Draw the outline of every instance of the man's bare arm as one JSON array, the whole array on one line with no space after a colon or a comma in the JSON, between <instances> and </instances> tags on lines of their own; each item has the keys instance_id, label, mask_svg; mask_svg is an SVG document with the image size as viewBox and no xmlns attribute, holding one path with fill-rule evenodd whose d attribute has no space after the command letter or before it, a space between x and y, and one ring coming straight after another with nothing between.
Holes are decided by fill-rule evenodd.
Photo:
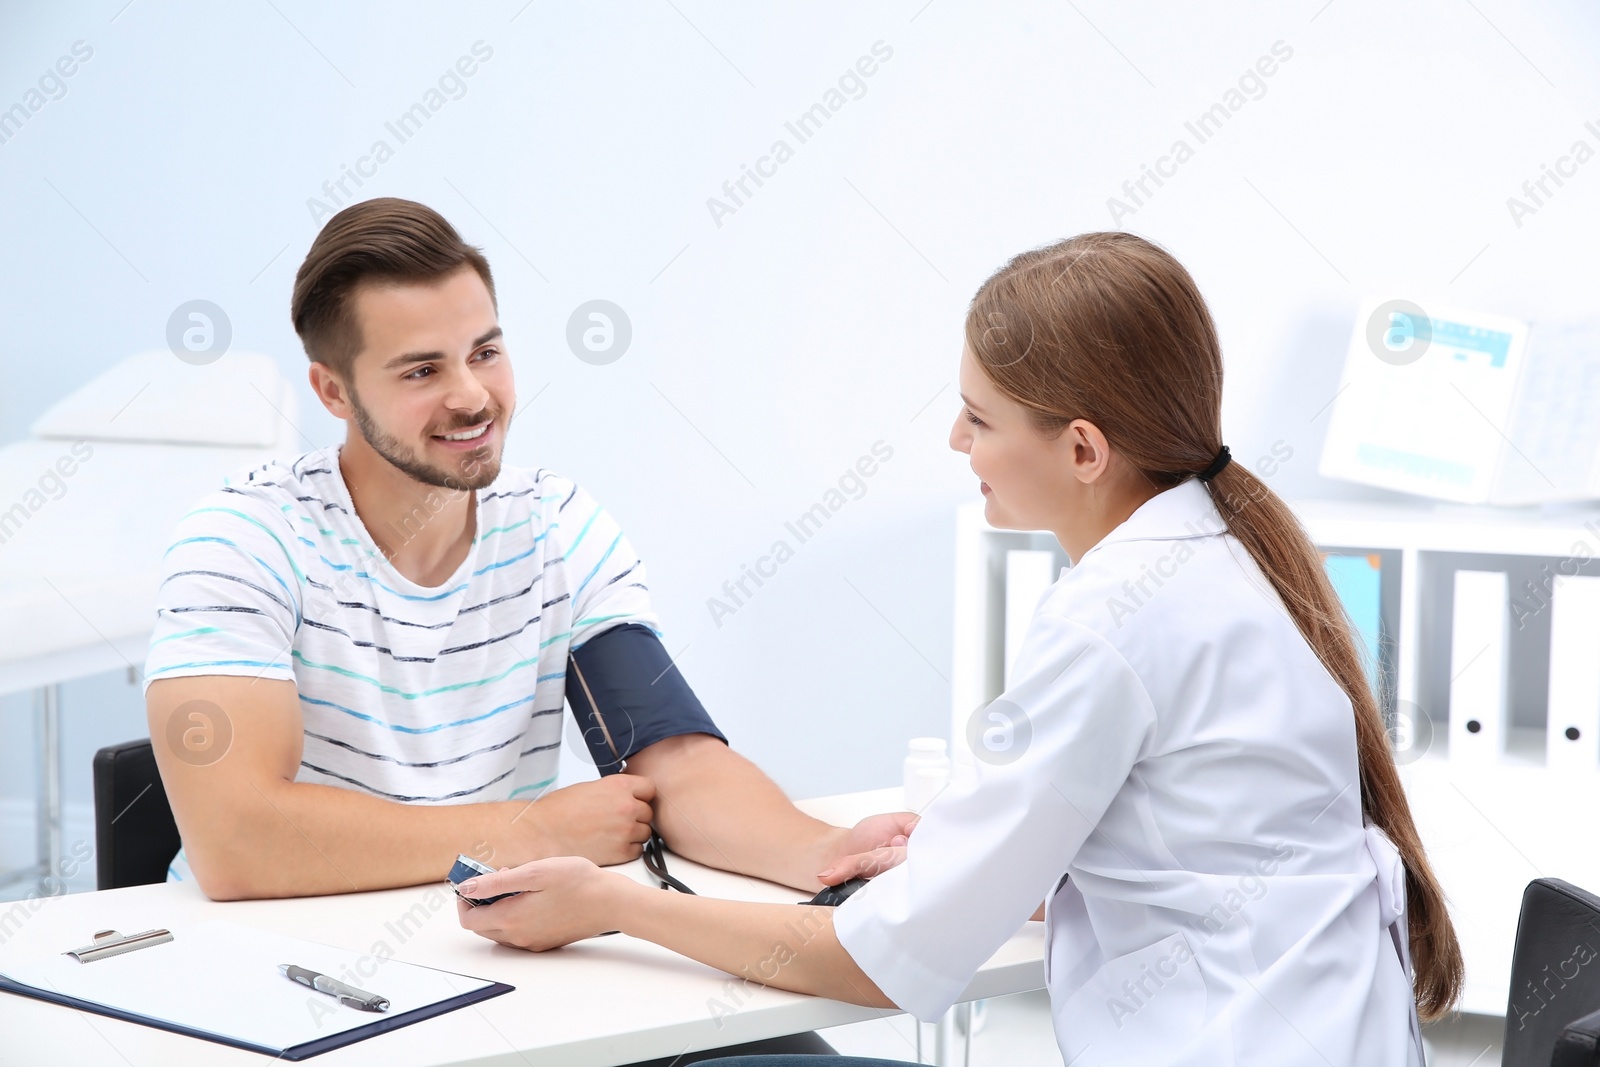
<instances>
[{"instance_id":1,"label":"man's bare arm","mask_svg":"<svg viewBox=\"0 0 1600 1067\"><path fill-rule=\"evenodd\" d=\"M846 858L904 839L915 819L908 813L876 816L848 829L832 826L799 812L777 785L753 763L710 735L695 733L667 738L643 749L627 760L627 772L650 778L656 785L655 809L658 828L672 851L705 865L751 875L810 892L823 888L817 874Z\"/></svg>"},{"instance_id":2,"label":"man's bare arm","mask_svg":"<svg viewBox=\"0 0 1600 1067\"><path fill-rule=\"evenodd\" d=\"M647 833L653 790L648 780L625 774L552 792L536 802L512 801L442 806L399 803L350 789L295 782L303 750L303 722L293 682L226 676L205 676L155 681L147 689L147 711L153 747L191 867L203 891L214 899L302 896L370 890L442 880L456 853L466 853L494 866L513 865L548 855L583 855L603 865L634 858ZM168 732L174 715L181 725Z\"/></svg>"}]
</instances>

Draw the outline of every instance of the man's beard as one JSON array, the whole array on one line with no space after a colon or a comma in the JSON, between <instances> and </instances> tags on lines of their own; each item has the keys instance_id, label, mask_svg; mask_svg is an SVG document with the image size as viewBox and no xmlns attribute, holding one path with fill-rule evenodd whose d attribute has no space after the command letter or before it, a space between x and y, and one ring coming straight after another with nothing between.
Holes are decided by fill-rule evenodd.
<instances>
[{"instance_id":1,"label":"man's beard","mask_svg":"<svg viewBox=\"0 0 1600 1067\"><path fill-rule=\"evenodd\" d=\"M392 465L421 483L445 489L465 491L485 488L495 480L500 470L500 457L497 453L481 456L476 452L463 453L462 461L463 471L449 471L426 463L412 451L377 425L351 388L350 397L356 426L369 446ZM487 408L485 413L468 423L468 427L490 421ZM485 434L493 433L492 426Z\"/></svg>"}]
</instances>

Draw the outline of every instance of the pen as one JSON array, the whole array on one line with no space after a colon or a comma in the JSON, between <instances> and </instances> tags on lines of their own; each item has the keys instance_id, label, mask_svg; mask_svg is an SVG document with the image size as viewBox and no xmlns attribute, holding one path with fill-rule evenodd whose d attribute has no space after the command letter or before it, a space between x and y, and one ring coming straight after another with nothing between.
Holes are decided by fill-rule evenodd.
<instances>
[{"instance_id":1,"label":"pen","mask_svg":"<svg viewBox=\"0 0 1600 1067\"><path fill-rule=\"evenodd\" d=\"M388 1011L390 1003L388 999L348 985L324 974L289 964L279 964L279 972L292 981L336 998L343 1004L363 1011L378 1012Z\"/></svg>"}]
</instances>

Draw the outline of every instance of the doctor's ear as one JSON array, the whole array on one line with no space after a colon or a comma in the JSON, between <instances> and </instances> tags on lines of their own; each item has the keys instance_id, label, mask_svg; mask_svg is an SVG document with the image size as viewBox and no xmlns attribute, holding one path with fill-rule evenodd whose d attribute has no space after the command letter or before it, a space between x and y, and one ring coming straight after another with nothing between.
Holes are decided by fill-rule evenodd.
<instances>
[{"instance_id":1,"label":"doctor's ear","mask_svg":"<svg viewBox=\"0 0 1600 1067\"><path fill-rule=\"evenodd\" d=\"M1084 419L1073 419L1062 431L1055 443L1073 477L1086 485L1092 485L1105 479L1112 464L1111 450L1105 435L1092 423Z\"/></svg>"}]
</instances>

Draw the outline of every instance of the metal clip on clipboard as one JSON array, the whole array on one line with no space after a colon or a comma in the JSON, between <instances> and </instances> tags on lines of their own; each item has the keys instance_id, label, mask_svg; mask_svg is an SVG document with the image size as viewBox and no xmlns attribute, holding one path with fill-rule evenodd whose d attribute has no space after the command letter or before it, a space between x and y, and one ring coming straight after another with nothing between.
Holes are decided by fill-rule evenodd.
<instances>
[{"instance_id":1,"label":"metal clip on clipboard","mask_svg":"<svg viewBox=\"0 0 1600 1067\"><path fill-rule=\"evenodd\" d=\"M167 929L154 929L126 936L115 930L105 930L94 933L92 944L63 953L82 963L88 963L155 945L173 941L173 935Z\"/></svg>"}]
</instances>

